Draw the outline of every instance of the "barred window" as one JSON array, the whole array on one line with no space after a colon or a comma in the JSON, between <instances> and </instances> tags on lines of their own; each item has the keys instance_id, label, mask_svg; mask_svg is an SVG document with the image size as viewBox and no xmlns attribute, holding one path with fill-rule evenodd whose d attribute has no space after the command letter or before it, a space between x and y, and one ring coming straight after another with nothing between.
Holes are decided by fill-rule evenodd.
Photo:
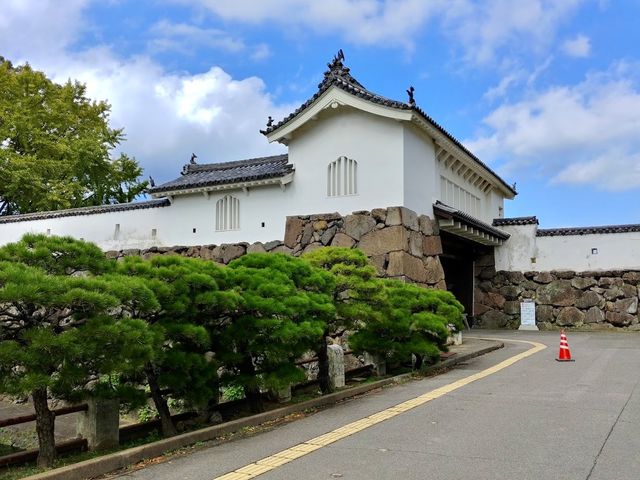
<instances>
[{"instance_id":1,"label":"barred window","mask_svg":"<svg viewBox=\"0 0 640 480\"><path fill-rule=\"evenodd\" d=\"M231 195L227 195L216 202L216 231L237 230L240 228L240 213L239 200Z\"/></svg>"},{"instance_id":2,"label":"barred window","mask_svg":"<svg viewBox=\"0 0 640 480\"><path fill-rule=\"evenodd\" d=\"M357 195L357 161L344 156L343 155L329 164L327 170L327 196L334 196Z\"/></svg>"}]
</instances>

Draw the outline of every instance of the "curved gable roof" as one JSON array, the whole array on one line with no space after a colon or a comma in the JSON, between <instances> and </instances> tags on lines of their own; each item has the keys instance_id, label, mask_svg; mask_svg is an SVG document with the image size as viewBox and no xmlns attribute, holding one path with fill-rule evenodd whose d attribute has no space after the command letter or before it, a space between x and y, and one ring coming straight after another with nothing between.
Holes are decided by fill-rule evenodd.
<instances>
[{"instance_id":1,"label":"curved gable roof","mask_svg":"<svg viewBox=\"0 0 640 480\"><path fill-rule=\"evenodd\" d=\"M325 93L333 86L356 97L375 104L411 113L425 121L448 140L461 150L483 169L498 180L502 187L515 196L518 192L505 181L458 140L411 100L407 103L389 99L368 90L351 75L350 69L343 64L344 57L341 52L327 65L328 70L324 72L324 78L318 86L318 91L292 113L277 123L273 123L271 118L265 129L260 131L263 135L268 136L289 124L300 115L307 110Z\"/></svg>"}]
</instances>

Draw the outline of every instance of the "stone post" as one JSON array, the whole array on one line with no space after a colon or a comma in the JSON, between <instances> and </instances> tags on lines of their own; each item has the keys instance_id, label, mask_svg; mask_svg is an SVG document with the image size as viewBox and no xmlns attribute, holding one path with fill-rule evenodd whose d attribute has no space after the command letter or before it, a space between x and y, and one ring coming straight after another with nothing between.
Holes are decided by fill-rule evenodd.
<instances>
[{"instance_id":1,"label":"stone post","mask_svg":"<svg viewBox=\"0 0 640 480\"><path fill-rule=\"evenodd\" d=\"M269 396L275 401L279 403L285 403L290 401L292 397L292 393L291 384L279 389L271 389L269 392Z\"/></svg>"},{"instance_id":2,"label":"stone post","mask_svg":"<svg viewBox=\"0 0 640 480\"><path fill-rule=\"evenodd\" d=\"M100 399L92 398L87 400L88 410L80 415L77 422L77 434L86 439L90 450L103 450L119 446L119 399Z\"/></svg>"},{"instance_id":3,"label":"stone post","mask_svg":"<svg viewBox=\"0 0 640 480\"><path fill-rule=\"evenodd\" d=\"M328 345L327 350L329 365L329 381L333 389L340 388L345 386L345 375L344 352L340 345Z\"/></svg>"},{"instance_id":4,"label":"stone post","mask_svg":"<svg viewBox=\"0 0 640 480\"><path fill-rule=\"evenodd\" d=\"M368 352L364 352L364 359L365 365L372 365L374 374L377 376L382 376L386 375L386 361L382 356L373 354L369 354Z\"/></svg>"}]
</instances>

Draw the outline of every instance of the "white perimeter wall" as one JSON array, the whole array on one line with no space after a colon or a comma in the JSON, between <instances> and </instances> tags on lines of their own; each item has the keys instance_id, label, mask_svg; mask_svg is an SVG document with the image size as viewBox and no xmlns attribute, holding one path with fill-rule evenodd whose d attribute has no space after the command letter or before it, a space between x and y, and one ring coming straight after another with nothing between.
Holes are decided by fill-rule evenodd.
<instances>
[{"instance_id":1,"label":"white perimeter wall","mask_svg":"<svg viewBox=\"0 0 640 480\"><path fill-rule=\"evenodd\" d=\"M495 249L497 270L520 271L541 271L564 270L580 271L599 270L627 270L640 269L640 232L609 234L572 235L535 237L535 225L514 227L498 227L512 235L504 245ZM592 253L593 248L597 249L597 253Z\"/></svg>"}]
</instances>

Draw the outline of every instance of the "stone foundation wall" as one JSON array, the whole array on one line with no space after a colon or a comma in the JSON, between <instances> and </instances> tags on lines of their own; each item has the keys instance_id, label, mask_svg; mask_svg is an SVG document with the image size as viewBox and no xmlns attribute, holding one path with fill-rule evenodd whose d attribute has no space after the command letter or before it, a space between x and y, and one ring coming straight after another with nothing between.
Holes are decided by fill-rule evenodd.
<instances>
[{"instance_id":1,"label":"stone foundation wall","mask_svg":"<svg viewBox=\"0 0 640 480\"><path fill-rule=\"evenodd\" d=\"M521 272L495 271L490 262L485 260L485 265L477 265L476 274L476 288L474 294L475 325L484 328L517 328L520 324L520 302L526 299L532 299L536 304L536 321L539 329L549 329L571 327L586 329L613 329L640 330L638 311L640 276L640 271L602 271L584 272L562 271L540 272Z\"/></svg>"},{"instance_id":2,"label":"stone foundation wall","mask_svg":"<svg viewBox=\"0 0 640 480\"><path fill-rule=\"evenodd\" d=\"M153 247L146 249L130 249L118 251L110 251L106 252L107 258L119 258L133 255L145 258L149 258L160 255L178 255L195 258L201 258L223 264L227 264L231 261L248 253L259 252L272 252L291 253L292 249L285 246L283 242L278 240L274 240L266 243L258 242L251 244L245 242L232 244L193 246Z\"/></svg>"},{"instance_id":3,"label":"stone foundation wall","mask_svg":"<svg viewBox=\"0 0 640 480\"><path fill-rule=\"evenodd\" d=\"M403 207L390 207L385 209L374 209L370 211L359 211L344 217L337 213L292 217L287 218L284 246L290 248L294 256L326 246L335 246L361 249L371 260L381 277L400 279L431 288L445 289L444 272L438 256L443 253L437 222L424 215L419 216L413 211Z\"/></svg>"},{"instance_id":4,"label":"stone foundation wall","mask_svg":"<svg viewBox=\"0 0 640 480\"><path fill-rule=\"evenodd\" d=\"M424 215L420 216L403 206L369 211L361 211L345 216L335 213L291 217L287 219L284 241L275 240L267 243L258 242L251 244L246 243L194 246L154 247L143 250L133 249L107 252L108 258L119 258L131 255L140 255L145 258L161 255L178 255L205 259L225 264L247 253L260 252L280 252L297 256L324 246L336 246L361 249L371 260L381 277L400 279L431 288L445 289L444 272L439 259L442 249L437 222Z\"/></svg>"}]
</instances>

